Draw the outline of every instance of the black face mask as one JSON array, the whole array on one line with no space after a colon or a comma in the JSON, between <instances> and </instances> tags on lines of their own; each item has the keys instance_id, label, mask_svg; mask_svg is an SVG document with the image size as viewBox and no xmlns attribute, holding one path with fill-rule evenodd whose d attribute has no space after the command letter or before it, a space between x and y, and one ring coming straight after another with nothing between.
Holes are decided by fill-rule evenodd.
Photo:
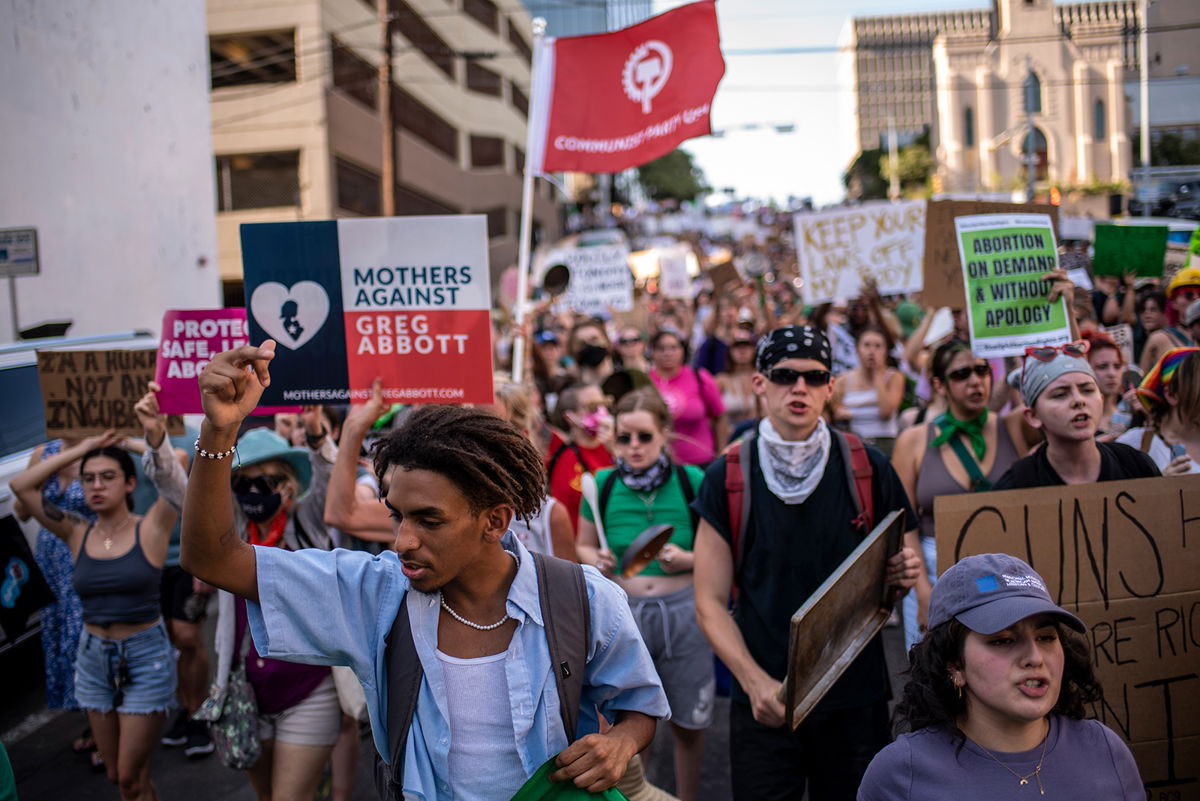
<instances>
[{"instance_id":1,"label":"black face mask","mask_svg":"<svg viewBox=\"0 0 1200 801\"><path fill-rule=\"evenodd\" d=\"M599 366L609 355L609 350L605 346L592 344L585 344L580 350L576 358L576 360L580 366L588 368L594 368Z\"/></svg>"},{"instance_id":2,"label":"black face mask","mask_svg":"<svg viewBox=\"0 0 1200 801\"><path fill-rule=\"evenodd\" d=\"M257 523L265 522L273 517L279 509L282 503L282 494L278 492L270 493L251 492L243 493L239 492L235 494L238 503L244 515L250 520Z\"/></svg>"}]
</instances>

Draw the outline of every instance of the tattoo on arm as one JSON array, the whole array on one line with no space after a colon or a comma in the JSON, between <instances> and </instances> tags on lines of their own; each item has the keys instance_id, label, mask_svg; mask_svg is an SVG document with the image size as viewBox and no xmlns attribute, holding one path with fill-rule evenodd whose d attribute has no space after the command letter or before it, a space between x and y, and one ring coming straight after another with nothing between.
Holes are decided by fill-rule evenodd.
<instances>
[{"instance_id":1,"label":"tattoo on arm","mask_svg":"<svg viewBox=\"0 0 1200 801\"><path fill-rule=\"evenodd\" d=\"M71 525L88 522L83 517L74 512L68 511L61 508L47 499L43 498L43 512L48 519L54 522L60 522L65 521Z\"/></svg>"}]
</instances>

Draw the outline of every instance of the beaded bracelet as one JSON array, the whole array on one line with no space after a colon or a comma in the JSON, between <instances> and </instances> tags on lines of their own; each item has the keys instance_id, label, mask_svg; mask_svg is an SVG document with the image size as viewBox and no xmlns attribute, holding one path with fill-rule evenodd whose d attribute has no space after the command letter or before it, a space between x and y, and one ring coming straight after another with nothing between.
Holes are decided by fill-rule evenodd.
<instances>
[{"instance_id":1,"label":"beaded bracelet","mask_svg":"<svg viewBox=\"0 0 1200 801\"><path fill-rule=\"evenodd\" d=\"M222 460L235 454L237 448L236 444L227 450L222 452L216 453L209 452L200 447L200 440L197 438L194 445L195 451L202 457L213 460Z\"/></svg>"}]
</instances>

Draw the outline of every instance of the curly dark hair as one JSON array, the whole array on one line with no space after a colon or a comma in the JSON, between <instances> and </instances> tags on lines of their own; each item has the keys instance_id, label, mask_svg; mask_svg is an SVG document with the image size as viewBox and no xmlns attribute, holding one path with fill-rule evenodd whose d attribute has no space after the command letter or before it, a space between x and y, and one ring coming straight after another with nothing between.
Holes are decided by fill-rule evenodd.
<instances>
[{"instance_id":1,"label":"curly dark hair","mask_svg":"<svg viewBox=\"0 0 1200 801\"><path fill-rule=\"evenodd\" d=\"M931 629L910 651L909 677L895 711L896 732L913 731L928 727L946 728L959 737L963 736L957 725L957 720L965 711L965 701L960 698L949 674L951 665L962 665L964 644L969 630L954 618ZM1054 711L1072 719L1083 719L1086 715L1085 704L1100 700L1103 691L1095 676L1087 642L1084 638L1055 623L1064 652L1064 666L1062 686Z\"/></svg>"},{"instance_id":2,"label":"curly dark hair","mask_svg":"<svg viewBox=\"0 0 1200 801\"><path fill-rule=\"evenodd\" d=\"M373 448L373 465L380 482L390 467L426 470L444 475L466 496L471 510L475 514L499 504L511 505L517 517L530 519L542 506L546 480L542 457L524 433L511 423L483 410L447 405L426 405L413 411L401 426L378 441Z\"/></svg>"}]
</instances>

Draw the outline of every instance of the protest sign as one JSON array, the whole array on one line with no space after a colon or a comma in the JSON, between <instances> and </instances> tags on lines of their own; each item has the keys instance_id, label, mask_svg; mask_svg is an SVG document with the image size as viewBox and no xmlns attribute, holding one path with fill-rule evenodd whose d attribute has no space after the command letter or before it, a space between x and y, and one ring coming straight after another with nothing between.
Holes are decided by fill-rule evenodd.
<instances>
[{"instance_id":1,"label":"protest sign","mask_svg":"<svg viewBox=\"0 0 1200 801\"><path fill-rule=\"evenodd\" d=\"M613 244L563 249L555 253L554 263L566 265L570 272L570 282L564 299L567 306L575 311L595 316L607 316L612 311L629 311L632 307L633 280L628 261L629 251L625 245Z\"/></svg>"},{"instance_id":2,"label":"protest sign","mask_svg":"<svg viewBox=\"0 0 1200 801\"><path fill-rule=\"evenodd\" d=\"M1129 323L1109 326L1102 326L1102 330L1110 336L1120 349L1126 365L1132 365L1136 363L1134 359L1133 328Z\"/></svg>"},{"instance_id":3,"label":"protest sign","mask_svg":"<svg viewBox=\"0 0 1200 801\"><path fill-rule=\"evenodd\" d=\"M983 201L966 201L944 200L928 202L926 210L923 267L924 279L923 284L922 303L927 306L961 309L966 306L961 263L953 219L962 216L998 213L1026 213L1049 214L1057 225L1059 206L1035 204L1019 204Z\"/></svg>"},{"instance_id":4,"label":"protest sign","mask_svg":"<svg viewBox=\"0 0 1200 801\"><path fill-rule=\"evenodd\" d=\"M1128 272L1134 272L1137 276L1160 277L1163 273L1169 230L1167 226L1151 226L1099 224L1094 227L1094 236L1092 270L1094 275L1123 275Z\"/></svg>"},{"instance_id":5,"label":"protest sign","mask_svg":"<svg viewBox=\"0 0 1200 801\"><path fill-rule=\"evenodd\" d=\"M1069 317L1065 297L1051 303L1046 299L1051 285L1041 277L1058 267L1058 257L1052 222L1048 215L990 214L955 218L968 301L967 305L972 352L983 359L1022 354L1027 346L1061 344L1070 341Z\"/></svg>"},{"instance_id":6,"label":"protest sign","mask_svg":"<svg viewBox=\"0 0 1200 801\"><path fill-rule=\"evenodd\" d=\"M659 291L665 298L679 298L691 300L692 295L692 283L687 270L687 249L660 249L659 260Z\"/></svg>"},{"instance_id":7,"label":"protest sign","mask_svg":"<svg viewBox=\"0 0 1200 801\"><path fill-rule=\"evenodd\" d=\"M1187 257L1183 266L1189 266L1194 261L1200 264L1200 227L1196 227L1192 232L1187 251Z\"/></svg>"},{"instance_id":8,"label":"protest sign","mask_svg":"<svg viewBox=\"0 0 1200 801\"><path fill-rule=\"evenodd\" d=\"M732 260L726 260L709 268L707 273L713 285L714 291L718 293L730 291L740 285L743 279Z\"/></svg>"},{"instance_id":9,"label":"protest sign","mask_svg":"<svg viewBox=\"0 0 1200 801\"><path fill-rule=\"evenodd\" d=\"M261 401L270 406L362 400L369 396L373 379L381 377L387 401L406 403L489 403L493 400L489 276L486 221L483 215L343 219L334 221L244 224L241 231L250 338L256 344L268 338L277 340L276 356L270 366L272 380Z\"/></svg>"},{"instance_id":10,"label":"protest sign","mask_svg":"<svg viewBox=\"0 0 1200 801\"><path fill-rule=\"evenodd\" d=\"M142 436L143 428L134 411L135 404L148 391L148 383L155 378L155 350L54 350L38 351L38 373L44 405L47 432L53 437L85 437L101 434L110 428L126 436ZM184 433L182 418L168 416L168 432L173 435Z\"/></svg>"},{"instance_id":11,"label":"protest sign","mask_svg":"<svg viewBox=\"0 0 1200 801\"><path fill-rule=\"evenodd\" d=\"M1104 690L1103 700L1090 705L1090 713L1117 732L1130 746L1151 799L1200 800L1200 651L1200 481L1192 475L1002 492L939 496L934 503L939 575L963 556L995 552L1011 554L1028 562L1043 578L1054 601L1080 617L1088 628L1090 655Z\"/></svg>"},{"instance_id":12,"label":"protest sign","mask_svg":"<svg viewBox=\"0 0 1200 801\"><path fill-rule=\"evenodd\" d=\"M925 201L908 201L899 203L877 202L851 208L795 214L793 218L796 248L805 302L818 303L858 296L866 279L873 278L881 294L902 294L921 290L924 245Z\"/></svg>"},{"instance_id":13,"label":"protest sign","mask_svg":"<svg viewBox=\"0 0 1200 801\"><path fill-rule=\"evenodd\" d=\"M161 389L158 396L160 410L167 414L203 413L198 381L198 377L213 356L224 351L240 347L248 343L249 337L245 308L199 310L167 310L163 315L155 378ZM257 407L252 414L257 415L301 411L301 406Z\"/></svg>"}]
</instances>

